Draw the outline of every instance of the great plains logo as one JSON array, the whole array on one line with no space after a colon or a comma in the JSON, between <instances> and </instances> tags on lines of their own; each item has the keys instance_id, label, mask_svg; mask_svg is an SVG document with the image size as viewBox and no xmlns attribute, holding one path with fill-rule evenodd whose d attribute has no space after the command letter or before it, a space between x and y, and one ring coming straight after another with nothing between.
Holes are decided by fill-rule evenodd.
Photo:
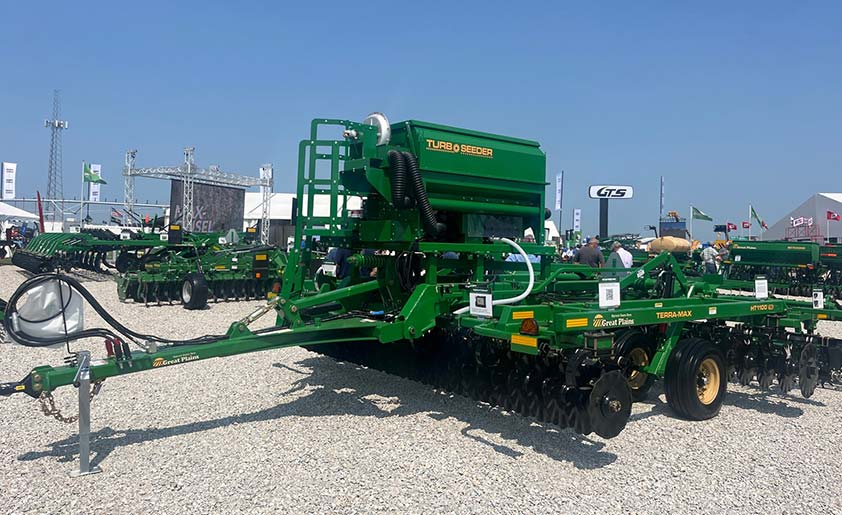
<instances>
[{"instance_id":1,"label":"great plains logo","mask_svg":"<svg viewBox=\"0 0 842 515\"><path fill-rule=\"evenodd\" d=\"M675 311L656 312L656 318L661 319L688 318L693 316L692 310L677 310Z\"/></svg>"},{"instance_id":2,"label":"great plains logo","mask_svg":"<svg viewBox=\"0 0 842 515\"><path fill-rule=\"evenodd\" d=\"M462 144L442 140L426 139L426 146L427 150L441 152L467 155L486 158L493 158L493 148Z\"/></svg>"},{"instance_id":3,"label":"great plains logo","mask_svg":"<svg viewBox=\"0 0 842 515\"><path fill-rule=\"evenodd\" d=\"M162 357L158 357L154 359L152 363L152 367L154 368L178 364L200 359L199 356L194 353L189 354L181 355L168 360Z\"/></svg>"},{"instance_id":4,"label":"great plains logo","mask_svg":"<svg viewBox=\"0 0 842 515\"><path fill-rule=\"evenodd\" d=\"M771 304L758 304L750 306L750 311L773 311L775 308L775 306Z\"/></svg>"},{"instance_id":5,"label":"great plains logo","mask_svg":"<svg viewBox=\"0 0 842 515\"><path fill-rule=\"evenodd\" d=\"M602 328L623 326L634 325L635 323L634 319L626 315L616 315L612 320L608 320L601 314L594 315L594 317L592 326L596 328Z\"/></svg>"}]
</instances>

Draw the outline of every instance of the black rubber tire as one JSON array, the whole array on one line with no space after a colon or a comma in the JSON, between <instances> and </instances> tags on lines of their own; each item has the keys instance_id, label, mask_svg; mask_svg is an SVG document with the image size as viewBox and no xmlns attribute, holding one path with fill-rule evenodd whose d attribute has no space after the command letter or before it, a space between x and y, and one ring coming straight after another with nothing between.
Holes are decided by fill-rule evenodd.
<instances>
[{"instance_id":1,"label":"black rubber tire","mask_svg":"<svg viewBox=\"0 0 842 515\"><path fill-rule=\"evenodd\" d=\"M186 276L182 282L182 286L180 294L182 302L184 308L190 310L202 309L207 305L209 290L208 285L202 273L192 272Z\"/></svg>"},{"instance_id":2,"label":"black rubber tire","mask_svg":"<svg viewBox=\"0 0 842 515\"><path fill-rule=\"evenodd\" d=\"M655 346L651 337L638 330L629 330L624 332L615 340L614 347L614 356L628 358L634 352L645 352L647 363L651 363L653 357L655 352ZM642 374L646 377L642 381L637 378L632 379L631 374L628 377L632 398L634 402L639 402L646 399L649 391L656 380L656 376L639 372L637 373Z\"/></svg>"},{"instance_id":3,"label":"black rubber tire","mask_svg":"<svg viewBox=\"0 0 842 515\"><path fill-rule=\"evenodd\" d=\"M668 404L677 415L690 420L705 420L716 416L720 410L726 393L727 383L725 361L719 349L709 341L701 338L688 338L678 342L667 362L665 377L664 388ZM715 387L711 393L713 397L704 402L699 396L698 385L703 367L717 376Z\"/></svg>"},{"instance_id":4,"label":"black rubber tire","mask_svg":"<svg viewBox=\"0 0 842 515\"><path fill-rule=\"evenodd\" d=\"M132 264L133 258L128 253L124 252L120 252L115 260L115 267L119 273L124 273L128 271Z\"/></svg>"}]
</instances>

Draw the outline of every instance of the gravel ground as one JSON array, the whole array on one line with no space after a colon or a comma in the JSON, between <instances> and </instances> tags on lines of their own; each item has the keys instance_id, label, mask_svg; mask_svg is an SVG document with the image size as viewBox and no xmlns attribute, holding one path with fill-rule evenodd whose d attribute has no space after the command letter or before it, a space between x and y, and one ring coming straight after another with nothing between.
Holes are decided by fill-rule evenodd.
<instances>
[{"instance_id":1,"label":"gravel ground","mask_svg":"<svg viewBox=\"0 0 842 515\"><path fill-rule=\"evenodd\" d=\"M673 419L662 396L636 406L627 430L615 439L588 438L555 429L462 398L440 394L423 385L317 356L303 349L286 349L189 364L108 380L93 404L93 459L105 472L76 480L66 475L77 466L76 427L45 418L29 396L0 397L0 512L13 513L342 513L723 513L842 513L840 438L842 434L842 391L819 389L811 399L774 395L732 385L720 416L703 423ZM88 277L86 285L121 320L135 328L177 338L224 331L230 322L258 306L256 302L217 304L202 312L188 312L177 306L148 308L117 302L115 283L101 277ZM0 380L21 379L33 365L61 363L62 351L0 344ZM25 277L13 266L0 266L0 297L7 298ZM55 393L58 405L75 414L75 390L66 388ZM842 324L824 322L823 333L842 337Z\"/></svg>"}]
</instances>

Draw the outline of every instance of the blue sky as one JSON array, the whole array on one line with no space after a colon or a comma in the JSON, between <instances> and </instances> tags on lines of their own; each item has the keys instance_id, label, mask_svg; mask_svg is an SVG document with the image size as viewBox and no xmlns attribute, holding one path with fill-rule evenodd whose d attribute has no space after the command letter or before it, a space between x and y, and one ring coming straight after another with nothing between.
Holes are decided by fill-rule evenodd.
<instances>
[{"instance_id":1,"label":"blue sky","mask_svg":"<svg viewBox=\"0 0 842 515\"><path fill-rule=\"evenodd\" d=\"M138 148L138 165L179 164L184 146L195 145L197 162L256 176L259 164L272 161L276 171L276 191L293 191L298 140L306 136L311 117L362 118L371 111L383 111L394 121L413 118L539 140L548 156L548 180L565 169L565 226L574 207L582 207L584 229L592 233L597 227L597 202L585 198L590 183L626 183L636 187L636 199L612 203L610 231L637 231L658 217L658 177L666 176L667 207L685 212L690 202L724 222L745 220L749 200L771 223L816 191L839 191L842 148L842 2L545 2L423 2L401 10L395 2L319 2L317 6L277 2L147 2L3 2L0 38L0 160L19 162L19 195L45 191L49 135L42 122L50 114L52 89L62 90L63 116L71 124L64 136L65 196L78 195L81 160L102 163L106 181L103 197L122 199L121 165L126 148ZM146 179L137 183L139 200L168 198L168 184Z\"/></svg>"}]
</instances>

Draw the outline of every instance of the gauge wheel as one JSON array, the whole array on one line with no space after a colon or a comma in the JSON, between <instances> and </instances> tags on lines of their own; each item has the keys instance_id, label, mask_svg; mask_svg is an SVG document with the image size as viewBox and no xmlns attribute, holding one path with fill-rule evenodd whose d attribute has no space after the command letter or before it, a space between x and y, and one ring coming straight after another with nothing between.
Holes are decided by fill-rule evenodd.
<instances>
[{"instance_id":1,"label":"gauge wheel","mask_svg":"<svg viewBox=\"0 0 842 515\"><path fill-rule=\"evenodd\" d=\"M627 378L632 397L635 402L639 402L645 400L657 377L638 369L650 364L654 355L655 346L652 338L640 331L630 330L625 332L615 340L614 354L619 358L623 358L625 374Z\"/></svg>"},{"instance_id":2,"label":"gauge wheel","mask_svg":"<svg viewBox=\"0 0 842 515\"><path fill-rule=\"evenodd\" d=\"M667 363L664 387L669 406L679 415L690 420L705 420L716 416L721 408L727 387L726 372L723 356L717 347L707 340L700 338L688 338L678 342Z\"/></svg>"},{"instance_id":3,"label":"gauge wheel","mask_svg":"<svg viewBox=\"0 0 842 515\"><path fill-rule=\"evenodd\" d=\"M204 308L207 304L209 290L208 285L203 275L197 272L193 272L186 276L182 283L181 292L181 300L185 309L194 310Z\"/></svg>"},{"instance_id":4,"label":"gauge wheel","mask_svg":"<svg viewBox=\"0 0 842 515\"><path fill-rule=\"evenodd\" d=\"M115 267L119 273L123 273L127 272L133 263L133 258L126 251L121 251L115 260Z\"/></svg>"}]
</instances>

